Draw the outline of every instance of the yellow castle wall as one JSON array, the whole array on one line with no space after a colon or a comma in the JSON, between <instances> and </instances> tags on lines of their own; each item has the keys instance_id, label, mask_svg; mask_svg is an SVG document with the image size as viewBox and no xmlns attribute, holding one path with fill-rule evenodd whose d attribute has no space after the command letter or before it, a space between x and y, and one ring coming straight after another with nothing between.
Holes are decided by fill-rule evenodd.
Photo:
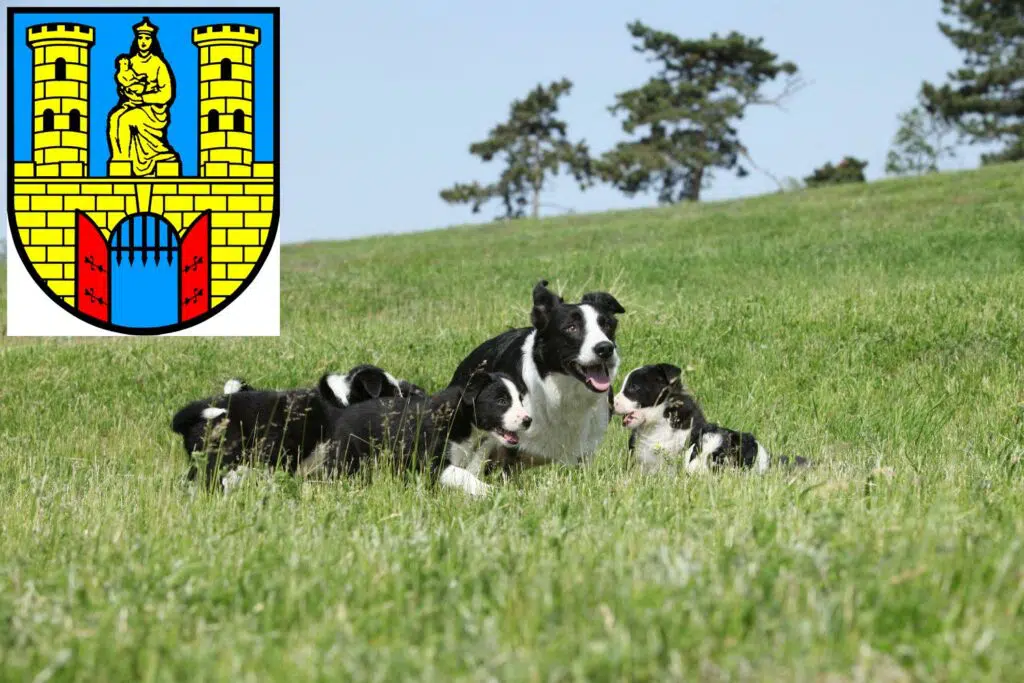
<instances>
[{"instance_id":1,"label":"yellow castle wall","mask_svg":"<svg viewBox=\"0 0 1024 683\"><path fill-rule=\"evenodd\" d=\"M241 181L232 179L161 177L141 179L91 177L54 179L33 176L33 163L15 164L14 197L15 224L29 260L53 292L74 306L75 210L85 211L108 239L119 222L128 215L147 210L167 219L181 235L203 211L211 210L211 309L232 294L251 271L266 244L273 217L274 188L273 163L257 163L254 170L262 176Z\"/></svg>"}]
</instances>

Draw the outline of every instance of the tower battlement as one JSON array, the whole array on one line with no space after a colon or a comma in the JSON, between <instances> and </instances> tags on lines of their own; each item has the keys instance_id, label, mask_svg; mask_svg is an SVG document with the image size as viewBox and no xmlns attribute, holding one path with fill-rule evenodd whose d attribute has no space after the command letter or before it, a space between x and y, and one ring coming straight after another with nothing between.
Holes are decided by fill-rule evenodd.
<instances>
[{"instance_id":1,"label":"tower battlement","mask_svg":"<svg viewBox=\"0 0 1024 683\"><path fill-rule=\"evenodd\" d=\"M261 34L259 27L239 24L216 24L194 28L192 34L192 41L198 48L214 44L233 44L254 47L260 44Z\"/></svg>"},{"instance_id":2,"label":"tower battlement","mask_svg":"<svg viewBox=\"0 0 1024 683\"><path fill-rule=\"evenodd\" d=\"M95 31L93 27L75 23L51 23L31 26L26 29L26 42L31 47L44 46L50 44L72 45L86 47L93 45L95 41Z\"/></svg>"}]
</instances>

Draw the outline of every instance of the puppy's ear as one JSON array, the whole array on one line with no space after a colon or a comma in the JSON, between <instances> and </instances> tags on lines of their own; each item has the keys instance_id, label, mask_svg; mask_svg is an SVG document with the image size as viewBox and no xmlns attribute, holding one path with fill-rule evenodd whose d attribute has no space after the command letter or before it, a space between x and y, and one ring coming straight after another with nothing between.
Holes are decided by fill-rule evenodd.
<instances>
[{"instance_id":1,"label":"puppy's ear","mask_svg":"<svg viewBox=\"0 0 1024 683\"><path fill-rule=\"evenodd\" d=\"M662 373L667 383L672 384L678 382L682 374L681 368L667 363L663 363L656 366Z\"/></svg>"},{"instance_id":2,"label":"puppy's ear","mask_svg":"<svg viewBox=\"0 0 1024 683\"><path fill-rule=\"evenodd\" d=\"M318 384L318 391L323 398L337 407L343 408L348 406L350 401L350 388L347 378L343 375L332 373L325 373L321 378Z\"/></svg>"},{"instance_id":3,"label":"puppy's ear","mask_svg":"<svg viewBox=\"0 0 1024 683\"><path fill-rule=\"evenodd\" d=\"M382 371L376 368L368 368L358 372L353 379L354 383L362 387L368 398L373 399L379 398L383 389L384 384L387 380Z\"/></svg>"},{"instance_id":4,"label":"puppy's ear","mask_svg":"<svg viewBox=\"0 0 1024 683\"><path fill-rule=\"evenodd\" d=\"M597 309L611 315L621 314L626 312L619 302L610 294L606 292L591 292L583 295L581 299L581 304L588 304L593 306Z\"/></svg>"},{"instance_id":5,"label":"puppy's ear","mask_svg":"<svg viewBox=\"0 0 1024 683\"><path fill-rule=\"evenodd\" d=\"M472 374L467 381L462 393L461 398L462 403L468 405L473 405L481 392L490 382L492 378L489 373L479 371Z\"/></svg>"},{"instance_id":6,"label":"puppy's ear","mask_svg":"<svg viewBox=\"0 0 1024 683\"><path fill-rule=\"evenodd\" d=\"M539 330L545 329L550 321L552 311L557 304L563 301L561 297L552 292L547 288L548 280L542 280L534 286L533 295L533 308L531 312L531 321L534 327Z\"/></svg>"}]
</instances>

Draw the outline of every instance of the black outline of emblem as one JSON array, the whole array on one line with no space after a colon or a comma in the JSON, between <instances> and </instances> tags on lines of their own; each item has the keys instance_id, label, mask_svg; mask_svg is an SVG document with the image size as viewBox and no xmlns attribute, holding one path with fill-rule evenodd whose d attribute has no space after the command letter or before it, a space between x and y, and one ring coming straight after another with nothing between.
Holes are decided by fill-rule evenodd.
<instances>
[{"instance_id":1,"label":"black outline of emblem","mask_svg":"<svg viewBox=\"0 0 1024 683\"><path fill-rule=\"evenodd\" d=\"M12 228L12 239L22 263L40 289L64 310L80 320L100 329L132 336L156 336L189 329L210 319L231 305L258 276L274 245L279 225L281 190L280 131L281 127L280 110L281 62L280 7L259 6L253 7L161 7L115 6L91 8L50 6L46 7L7 7L7 98L10 106L14 106L14 51L15 47L14 20L18 14L63 14L67 15L144 14L155 16L162 14L268 14L272 17L274 33L273 57L275 74L273 95L274 123L273 129L274 205L266 242L259 258L248 275L230 296L217 306L190 320L160 327L146 328L133 328L105 322L89 316L71 306L51 290L36 271L33 263L27 256L18 231L14 203L14 115L9 115L7 124L8 214ZM76 17L75 22L82 22L83 18ZM59 175L52 180L61 180ZM76 239L76 256L78 243Z\"/></svg>"}]
</instances>

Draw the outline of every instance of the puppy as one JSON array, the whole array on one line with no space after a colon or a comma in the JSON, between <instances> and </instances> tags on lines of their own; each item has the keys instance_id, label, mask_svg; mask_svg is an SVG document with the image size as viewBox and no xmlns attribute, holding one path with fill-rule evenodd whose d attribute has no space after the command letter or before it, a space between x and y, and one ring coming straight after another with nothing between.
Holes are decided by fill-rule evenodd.
<instances>
[{"instance_id":1,"label":"puppy","mask_svg":"<svg viewBox=\"0 0 1024 683\"><path fill-rule=\"evenodd\" d=\"M511 377L502 373L479 372L470 376L464 384L453 384L428 398L416 397L373 400L355 405L340 416L332 437L331 452L327 460L328 473L350 475L356 473L382 450L389 453L391 464L397 471L423 470L443 486L457 488L472 496L485 496L490 487L477 477L490 446L517 447L523 433L529 430L532 420L524 407L522 396Z\"/></svg>"},{"instance_id":2,"label":"puppy","mask_svg":"<svg viewBox=\"0 0 1024 683\"><path fill-rule=\"evenodd\" d=\"M395 395L405 397L424 397L428 395L424 389L404 379L398 379L386 371L369 364L365 364L354 367L345 375L330 375L328 380L332 385L332 393L340 399L346 405L378 397L371 394L366 383L372 377L376 375L375 371L380 370L386 380L396 391ZM223 388L223 395L247 391L256 391L254 387L245 380L240 378L231 378L226 381ZM359 377L360 381L353 384L352 378Z\"/></svg>"},{"instance_id":3,"label":"puppy","mask_svg":"<svg viewBox=\"0 0 1024 683\"><path fill-rule=\"evenodd\" d=\"M205 453L205 484L214 486L216 471L224 469L229 473L220 483L226 490L240 479L239 473L253 465L310 473L318 468L326 452L326 444L338 415L353 404L376 398L403 395L403 391L425 393L422 389L399 381L380 368L370 365L358 365L345 374L328 373L322 376L317 387L276 391L256 390L242 380L227 380L224 395L193 401L179 410L172 420L172 430L182 436L185 449L191 458ZM187 481L195 480L201 469L194 461L186 476Z\"/></svg>"},{"instance_id":4,"label":"puppy","mask_svg":"<svg viewBox=\"0 0 1024 683\"><path fill-rule=\"evenodd\" d=\"M736 431L708 421L693 395L683 386L680 369L672 364L644 365L629 372L613 402L613 412L623 416L623 425L630 429L629 450L644 471L652 472L661 470L672 459L682 459L687 472L697 472L724 467L739 467L764 472L771 466L771 456L752 434ZM797 457L795 464L806 464L806 459ZM780 462L788 463L788 458L780 458Z\"/></svg>"}]
</instances>

